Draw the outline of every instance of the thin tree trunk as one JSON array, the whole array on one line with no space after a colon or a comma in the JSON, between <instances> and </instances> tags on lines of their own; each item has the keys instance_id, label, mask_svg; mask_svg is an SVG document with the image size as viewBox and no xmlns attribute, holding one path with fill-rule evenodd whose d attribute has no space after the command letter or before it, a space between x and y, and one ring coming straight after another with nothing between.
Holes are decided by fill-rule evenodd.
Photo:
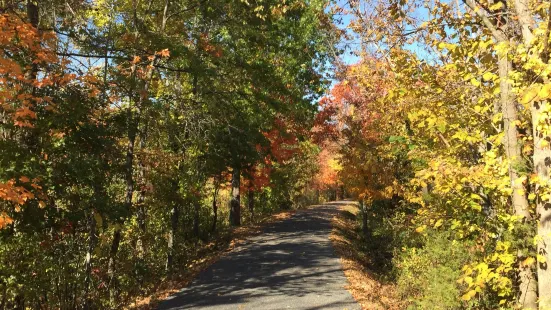
<instances>
[{"instance_id":1,"label":"thin tree trunk","mask_svg":"<svg viewBox=\"0 0 551 310\"><path fill-rule=\"evenodd\" d=\"M146 231L146 209L145 204L146 188L145 171L145 167L143 158L140 158L138 162L138 169L140 189L138 195L137 204L138 208L137 213L137 218L139 231L136 246L137 255L140 263L143 263L144 255L146 250L144 243L144 239ZM143 152L145 149L145 141L147 138L147 125L140 133L140 150Z\"/></svg>"},{"instance_id":2,"label":"thin tree trunk","mask_svg":"<svg viewBox=\"0 0 551 310\"><path fill-rule=\"evenodd\" d=\"M157 55L154 55L151 60L142 90L140 93L137 106L138 110L138 115L133 115L132 107L128 106L128 120L129 124L128 133L128 140L126 160L125 164L126 176L126 189L125 206L129 212L132 208L132 198L134 190L133 169L134 151L136 135L138 130L140 113L143 113L144 106L149 100L148 93L154 71L153 67L157 59ZM109 258L108 271L110 282L113 279L115 270L114 267L114 259L118 251L121 237L121 233L122 223L115 230ZM160 29L160 34L162 34L166 26L167 16L169 1L166 0L163 13L162 23ZM135 30L135 36L136 40L139 36L139 31ZM135 65L133 65L132 74L134 75L136 70ZM130 98L135 94L129 93ZM137 10L135 6L133 10ZM136 17L136 12L133 13ZM112 289L111 284L109 289Z\"/></svg>"},{"instance_id":3,"label":"thin tree trunk","mask_svg":"<svg viewBox=\"0 0 551 310\"><path fill-rule=\"evenodd\" d=\"M238 168L234 168L232 174L232 194L230 202L230 225L234 226L238 226L241 224L240 211L240 171Z\"/></svg>"},{"instance_id":4,"label":"thin tree trunk","mask_svg":"<svg viewBox=\"0 0 551 310\"><path fill-rule=\"evenodd\" d=\"M116 283L115 274L115 258L120 244L121 238L121 232L120 228L116 228L114 232L110 250L109 254L108 269L109 282L108 287L110 298L111 305L114 306L116 302L116 292L115 285L116 287L115 281Z\"/></svg>"},{"instance_id":5,"label":"thin tree trunk","mask_svg":"<svg viewBox=\"0 0 551 310\"><path fill-rule=\"evenodd\" d=\"M318 189L316 189L316 204L319 204L320 202L320 190Z\"/></svg>"},{"instance_id":6,"label":"thin tree trunk","mask_svg":"<svg viewBox=\"0 0 551 310\"><path fill-rule=\"evenodd\" d=\"M174 252L174 246L175 238L177 230L179 215L178 205L174 205L171 211L171 227L169 233L168 240L168 244L167 259L165 269L168 273L172 268L173 266Z\"/></svg>"},{"instance_id":7,"label":"thin tree trunk","mask_svg":"<svg viewBox=\"0 0 551 310\"><path fill-rule=\"evenodd\" d=\"M366 239L369 235L368 222L367 211L365 203L363 199L362 199L359 201L360 205L360 209L362 217L362 231Z\"/></svg>"},{"instance_id":8,"label":"thin tree trunk","mask_svg":"<svg viewBox=\"0 0 551 310\"><path fill-rule=\"evenodd\" d=\"M252 184L252 180L251 183L249 186L248 191L248 195L247 199L248 207L250 215L250 221L253 222L254 220L254 190Z\"/></svg>"},{"instance_id":9,"label":"thin tree trunk","mask_svg":"<svg viewBox=\"0 0 551 310\"><path fill-rule=\"evenodd\" d=\"M213 195L212 202L212 212L214 213L212 217L212 226L210 230L210 231L215 232L216 230L216 224L218 221L218 206L216 203L216 190Z\"/></svg>"},{"instance_id":10,"label":"thin tree trunk","mask_svg":"<svg viewBox=\"0 0 551 310\"><path fill-rule=\"evenodd\" d=\"M222 175L218 175L214 177L213 184L214 188L213 197L213 201L212 205L213 209L213 221L211 229L212 233L216 231L218 216L218 211L217 198L221 182Z\"/></svg>"},{"instance_id":11,"label":"thin tree trunk","mask_svg":"<svg viewBox=\"0 0 551 310\"><path fill-rule=\"evenodd\" d=\"M194 201L196 202L193 202L194 213L193 218L194 218L193 223L193 231L195 238L199 238L200 233L199 228L199 222L200 218L199 217L200 205L198 201Z\"/></svg>"},{"instance_id":12,"label":"thin tree trunk","mask_svg":"<svg viewBox=\"0 0 551 310\"><path fill-rule=\"evenodd\" d=\"M537 253L545 258L545 262L538 262L537 266L539 301L539 309L551 309L551 269L549 265L551 262L551 204L549 200L542 200L539 194L540 188L536 183L536 193L538 193L536 204L536 210L539 221L537 228L537 234L540 239L537 248ZM549 108L550 103L546 100L532 104L531 109L534 142L533 163L535 171L541 183L549 183L550 179L549 172L549 168L551 165L551 150L547 147L541 147L541 142L545 140L546 136L538 130L538 126L549 121L548 117L542 112ZM517 19L521 29L524 44L527 48L531 47L534 35L531 30L535 23L534 18L530 10L530 3L526 0L515 0L514 5L517 15ZM544 42L544 46L540 55L543 62L547 64L549 60L549 27L551 27L551 15L548 15L547 28L543 38ZM548 77L544 76L542 81L546 84L550 83ZM551 13L551 6L548 12Z\"/></svg>"},{"instance_id":13,"label":"thin tree trunk","mask_svg":"<svg viewBox=\"0 0 551 310\"><path fill-rule=\"evenodd\" d=\"M511 187L513 191L512 196L512 204L514 209L514 213L525 221L531 219L528 202L525 194L525 190L523 185L516 181L520 176L515 167L523 161L522 156L521 147L518 140L518 130L516 124L518 117L516 98L508 81L508 77L512 66L506 55L500 55L498 62L500 81L500 92L501 110L503 115L504 137L504 145L506 154L509 161L509 174ZM518 275L519 279L519 292L520 290L519 302L524 309L537 309L537 282L534 272L529 265L524 267L520 267ZM519 250L518 257L519 261L523 260L525 253Z\"/></svg>"},{"instance_id":14,"label":"thin tree trunk","mask_svg":"<svg viewBox=\"0 0 551 310\"><path fill-rule=\"evenodd\" d=\"M538 243L537 253L546 258L546 263L538 263L537 273L538 275L538 286L540 305L540 309L551 309L551 268L548 267L551 262L551 205L548 200L544 201L538 196L536 208L539 219L539 224L537 228L537 233L540 239ZM541 181L547 183L550 181L549 172L549 167L551 164L551 150L539 147L540 143L545 137L536 129L540 118L541 112L550 103L544 102L533 105L532 112L534 140L534 150L533 157L535 172ZM539 192L539 186L536 184L536 192Z\"/></svg>"},{"instance_id":15,"label":"thin tree trunk","mask_svg":"<svg viewBox=\"0 0 551 310\"><path fill-rule=\"evenodd\" d=\"M2 297L0 303L0 308L1 310L5 310L6 309L7 301L7 286L5 282L2 282L2 286L3 288L2 293Z\"/></svg>"},{"instance_id":16,"label":"thin tree trunk","mask_svg":"<svg viewBox=\"0 0 551 310\"><path fill-rule=\"evenodd\" d=\"M530 215L523 185L516 182L520 174L515 169L515 163L520 163L522 160L522 154L518 138L518 131L516 125L518 118L517 104L515 95L512 91L512 87L508 81L509 75L512 68L507 54L503 55L498 55L498 65L500 81L500 104L503 116L504 138L504 145L507 158L509 162L509 175L513 192L512 197L512 204L514 209L514 213L525 221L530 219ZM537 281L531 267L520 267L518 275L520 296L519 297L519 304L525 309L537 309ZM465 4L471 8L481 19L482 23L490 30L497 43L503 42L508 43L509 39L507 32L508 25L504 23L492 21L485 13L485 9L480 7L474 0L463 0ZM521 261L524 254L519 251L517 260ZM525 31L530 29L522 27L523 35L526 35ZM529 42L530 38L525 37L525 42ZM514 0L517 2L525 0ZM505 11L503 13L507 14L509 12Z\"/></svg>"},{"instance_id":17,"label":"thin tree trunk","mask_svg":"<svg viewBox=\"0 0 551 310\"><path fill-rule=\"evenodd\" d=\"M39 10L38 3L31 0L27 0L26 5L26 11L28 20L31 25L40 33L39 24ZM35 81L37 77L38 73L38 64L33 62L29 66L25 73L25 79L31 81ZM32 131L26 138L26 144L29 149L33 152L37 151L36 149L38 145L36 132ZM19 293L14 297L14 309L25 309L25 300L23 294ZM33 85L29 87L30 92L34 95L36 93L36 89Z\"/></svg>"},{"instance_id":18,"label":"thin tree trunk","mask_svg":"<svg viewBox=\"0 0 551 310\"><path fill-rule=\"evenodd\" d=\"M86 253L85 262L85 281L84 285L85 295L85 302L84 309L89 310L91 307L91 299L89 295L90 293L91 274L92 266L92 257L96 244L96 227L97 223L94 214L94 210L90 210L88 222L88 236L88 248Z\"/></svg>"},{"instance_id":19,"label":"thin tree trunk","mask_svg":"<svg viewBox=\"0 0 551 310\"><path fill-rule=\"evenodd\" d=\"M125 203L125 209L128 211L132 209L132 199L134 190L133 169L134 150L136 134L132 124L131 123L128 133L129 140L127 145L127 149L125 167L125 180L126 184ZM115 258L118 252L121 239L122 222L118 222L114 232L109 255L108 266L109 288L110 301L113 307L115 301ZM131 113L129 108L129 110L129 116Z\"/></svg>"},{"instance_id":20,"label":"thin tree trunk","mask_svg":"<svg viewBox=\"0 0 551 310\"><path fill-rule=\"evenodd\" d=\"M30 24L40 32L38 27L39 21L39 11L38 2L33 1L31 0L27 0L26 8L27 10L27 15ZM30 66L30 70L27 71L25 78L28 80L35 80L37 76L38 72L38 64L33 62ZM34 86L33 88L33 94L34 92Z\"/></svg>"}]
</instances>

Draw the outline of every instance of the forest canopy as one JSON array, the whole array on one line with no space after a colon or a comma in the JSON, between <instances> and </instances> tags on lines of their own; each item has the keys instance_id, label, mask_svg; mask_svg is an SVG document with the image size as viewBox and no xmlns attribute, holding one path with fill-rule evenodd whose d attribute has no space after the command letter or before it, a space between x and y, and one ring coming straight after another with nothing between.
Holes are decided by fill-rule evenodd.
<instances>
[{"instance_id":1,"label":"forest canopy","mask_svg":"<svg viewBox=\"0 0 551 310\"><path fill-rule=\"evenodd\" d=\"M397 308L432 309L551 309L551 126L550 2L538 0L386 0L382 1L330 0L96 0L2 0L0 20L0 308L73 309L121 308L149 295L202 263L242 225L255 224L271 214L343 197L359 202L358 228L363 238L359 249L375 255L366 269L397 288Z\"/></svg>"},{"instance_id":2,"label":"forest canopy","mask_svg":"<svg viewBox=\"0 0 551 310\"><path fill-rule=\"evenodd\" d=\"M251 222L272 212L307 203L318 147L311 142L309 129L316 113L315 102L329 85L323 74L334 56L332 51L338 35L325 1L108 1L9 1L1 1L0 32L0 308L118 308L154 291L158 284L184 271L196 259L201 259L206 245L229 227Z\"/></svg>"}]
</instances>

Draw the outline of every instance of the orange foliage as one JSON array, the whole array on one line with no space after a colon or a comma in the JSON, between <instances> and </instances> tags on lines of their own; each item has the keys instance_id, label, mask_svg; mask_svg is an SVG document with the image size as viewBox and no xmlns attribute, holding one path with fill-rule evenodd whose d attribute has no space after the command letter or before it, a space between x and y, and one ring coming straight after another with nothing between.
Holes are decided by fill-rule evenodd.
<instances>
[{"instance_id":1,"label":"orange foliage","mask_svg":"<svg viewBox=\"0 0 551 310\"><path fill-rule=\"evenodd\" d=\"M39 106L48 111L55 111L55 106L51 97L39 97L35 95L37 88L54 87L62 87L73 80L75 76L71 74L66 74L62 72L66 62L60 60L55 52L56 42L56 35L52 32L39 31L29 23L25 23L21 18L12 14L0 14L0 112L8 116L16 130L34 127L33 122L40 116L36 114ZM0 229L13 222L7 211L19 212L24 204L32 200L38 201L39 207L45 207L44 196L36 178L32 180L25 176L21 176L18 181L13 179L0 183L0 201L10 202L14 209L0 211ZM52 65L59 64L60 72L53 72L43 69ZM24 61L30 59L33 61Z\"/></svg>"},{"instance_id":2,"label":"orange foliage","mask_svg":"<svg viewBox=\"0 0 551 310\"><path fill-rule=\"evenodd\" d=\"M41 66L60 62L55 52L56 36L51 32L40 32L30 24L23 21L18 17L10 14L1 14L0 20L0 110L11 114L13 123L16 127L33 127L33 120L37 118L35 108L36 104L42 104L46 107L52 104L51 98L46 99L34 96L32 89L50 86L62 86L68 83L73 79L74 75L59 74L42 71L38 74ZM25 59L31 57L34 67L20 63L18 59Z\"/></svg>"},{"instance_id":3,"label":"orange foliage","mask_svg":"<svg viewBox=\"0 0 551 310\"><path fill-rule=\"evenodd\" d=\"M317 174L314 179L313 186L320 190L334 189L338 184L338 166L337 168L338 160L338 145L335 143L326 143L324 147L321 151L318 156L318 162L319 170Z\"/></svg>"}]
</instances>

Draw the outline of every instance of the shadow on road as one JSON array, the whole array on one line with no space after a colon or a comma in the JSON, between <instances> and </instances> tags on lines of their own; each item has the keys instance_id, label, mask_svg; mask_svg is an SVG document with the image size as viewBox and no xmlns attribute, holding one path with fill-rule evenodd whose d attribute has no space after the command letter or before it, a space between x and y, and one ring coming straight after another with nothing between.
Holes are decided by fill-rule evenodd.
<instances>
[{"instance_id":1,"label":"shadow on road","mask_svg":"<svg viewBox=\"0 0 551 310\"><path fill-rule=\"evenodd\" d=\"M199 275L189 286L160 304L159 309L285 309L353 309L358 308L350 294L344 288L346 281L339 260L334 251L328 238L331 228L331 219L337 212L338 202L319 206L295 214L291 219L271 224L263 229L264 233L250 239Z\"/></svg>"}]
</instances>

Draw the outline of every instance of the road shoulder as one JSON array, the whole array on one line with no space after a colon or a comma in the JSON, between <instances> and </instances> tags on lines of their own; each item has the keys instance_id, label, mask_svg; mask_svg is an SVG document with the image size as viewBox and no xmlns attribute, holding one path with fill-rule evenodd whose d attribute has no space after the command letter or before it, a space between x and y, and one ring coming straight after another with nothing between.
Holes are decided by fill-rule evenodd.
<instances>
[{"instance_id":1,"label":"road shoulder","mask_svg":"<svg viewBox=\"0 0 551 310\"><path fill-rule=\"evenodd\" d=\"M357 216L359 211L357 206L352 203L340 206L339 212L332 220L332 231L330 237L336 252L341 257L341 261L348 284L346 288L353 296L363 309L377 310L396 309L404 309L404 304L398 299L395 285L391 283L385 283L376 276L369 268L370 256L361 250L360 242L366 242L361 236L361 230Z\"/></svg>"}]
</instances>

